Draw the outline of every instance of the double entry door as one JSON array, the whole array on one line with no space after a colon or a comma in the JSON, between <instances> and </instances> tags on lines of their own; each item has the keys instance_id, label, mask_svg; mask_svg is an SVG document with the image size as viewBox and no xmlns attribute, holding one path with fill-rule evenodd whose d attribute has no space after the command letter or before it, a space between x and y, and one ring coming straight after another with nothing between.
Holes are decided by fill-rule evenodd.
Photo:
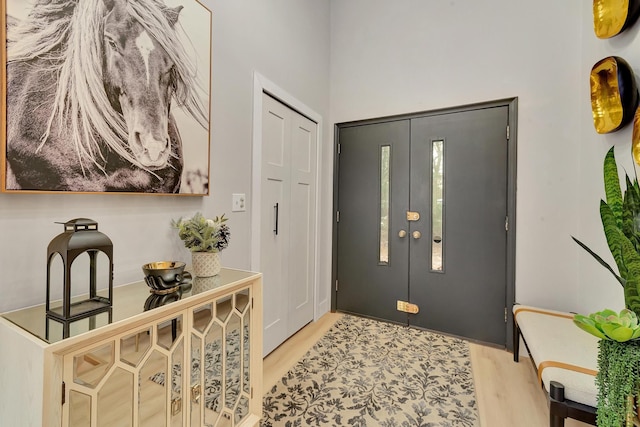
<instances>
[{"instance_id":1,"label":"double entry door","mask_svg":"<svg viewBox=\"0 0 640 427\"><path fill-rule=\"evenodd\" d=\"M337 259L336 308L343 311L434 330L504 346L506 342L507 228L508 106L499 106L418 117L339 125Z\"/></svg>"}]
</instances>

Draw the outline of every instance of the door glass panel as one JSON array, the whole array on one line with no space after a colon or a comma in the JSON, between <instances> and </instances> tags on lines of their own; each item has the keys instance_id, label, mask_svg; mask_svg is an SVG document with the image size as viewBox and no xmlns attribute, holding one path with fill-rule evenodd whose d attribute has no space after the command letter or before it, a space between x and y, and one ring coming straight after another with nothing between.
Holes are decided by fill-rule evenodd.
<instances>
[{"instance_id":1,"label":"door glass panel","mask_svg":"<svg viewBox=\"0 0 640 427\"><path fill-rule=\"evenodd\" d=\"M235 411L235 425L239 425L242 419L248 415L249 411L249 399L246 397L250 395L251 388L250 381L250 332L251 310L248 310L245 314L242 321L243 336L242 355L243 353L242 368L242 390L243 394Z\"/></svg>"},{"instance_id":2,"label":"door glass panel","mask_svg":"<svg viewBox=\"0 0 640 427\"><path fill-rule=\"evenodd\" d=\"M443 231L444 185L444 140L434 140L432 143L432 201L431 224L432 249L431 252L431 271L435 271L442 272L444 264L443 253L444 238Z\"/></svg>"},{"instance_id":3,"label":"door glass panel","mask_svg":"<svg viewBox=\"0 0 640 427\"><path fill-rule=\"evenodd\" d=\"M380 147L380 224L379 235L380 237L379 264L388 264L389 260L389 198L390 175L390 153L391 147L387 145Z\"/></svg>"},{"instance_id":4,"label":"door glass panel","mask_svg":"<svg viewBox=\"0 0 640 427\"><path fill-rule=\"evenodd\" d=\"M114 362L114 341L108 343L76 356L74 356L74 363L73 367L74 371L73 377L76 384L84 385L93 388L97 386Z\"/></svg>"},{"instance_id":5,"label":"door glass panel","mask_svg":"<svg viewBox=\"0 0 640 427\"><path fill-rule=\"evenodd\" d=\"M182 370L184 350L183 340L181 340L173 352L172 356L172 370L171 374L172 378L171 401L171 427L182 427L182 404L183 400L182 385L182 376L183 368Z\"/></svg>"},{"instance_id":6,"label":"door glass panel","mask_svg":"<svg viewBox=\"0 0 640 427\"><path fill-rule=\"evenodd\" d=\"M193 328L202 333L205 332L204 331L211 321L213 317L213 306L211 302L201 307L194 309L193 314Z\"/></svg>"},{"instance_id":7,"label":"door glass panel","mask_svg":"<svg viewBox=\"0 0 640 427\"><path fill-rule=\"evenodd\" d=\"M249 400L246 396L242 396L240 400L240 402L237 408L236 407L235 418L235 424L238 425L248 413L249 404Z\"/></svg>"},{"instance_id":8,"label":"door glass panel","mask_svg":"<svg viewBox=\"0 0 640 427\"><path fill-rule=\"evenodd\" d=\"M231 414L227 411L226 411L222 413L222 414L219 421L216 425L216 427L230 427L233 425L232 422L232 414Z\"/></svg>"},{"instance_id":9,"label":"door glass panel","mask_svg":"<svg viewBox=\"0 0 640 427\"><path fill-rule=\"evenodd\" d=\"M191 408L190 407L191 419L190 425L195 426L201 425L201 362L200 357L202 340L194 334L192 334L191 353L191 365L190 384L189 382L190 389L187 396L190 402Z\"/></svg>"},{"instance_id":10,"label":"door glass panel","mask_svg":"<svg viewBox=\"0 0 640 427\"><path fill-rule=\"evenodd\" d=\"M69 408L69 426L85 426L90 425L91 419L91 397L85 394L72 390L71 390L69 394L70 405Z\"/></svg>"},{"instance_id":11,"label":"door glass panel","mask_svg":"<svg viewBox=\"0 0 640 427\"><path fill-rule=\"evenodd\" d=\"M251 312L249 309L244 316L243 323L243 391L250 394L250 332Z\"/></svg>"},{"instance_id":12,"label":"door glass panel","mask_svg":"<svg viewBox=\"0 0 640 427\"><path fill-rule=\"evenodd\" d=\"M102 388L98 393L97 402L97 413L98 427L106 427L121 426L123 427L134 426L133 419L133 414L134 378L133 374L121 368L116 368L104 384Z\"/></svg>"},{"instance_id":13,"label":"door glass panel","mask_svg":"<svg viewBox=\"0 0 640 427\"><path fill-rule=\"evenodd\" d=\"M205 337L204 350L204 354L200 359L199 363L204 371L204 386L202 399L204 403L204 410L205 416L204 420L206 425L214 425L220 415L222 403L222 392L223 380L222 376L223 362L223 328L215 321Z\"/></svg>"},{"instance_id":14,"label":"door glass panel","mask_svg":"<svg viewBox=\"0 0 640 427\"><path fill-rule=\"evenodd\" d=\"M182 316L180 315L175 318L159 323L157 326L158 333L157 334L157 344L161 347L167 350L170 350L172 346L180 336L182 332Z\"/></svg>"},{"instance_id":15,"label":"door glass panel","mask_svg":"<svg viewBox=\"0 0 640 427\"><path fill-rule=\"evenodd\" d=\"M134 367L136 367L151 346L151 338L152 328L149 328L124 337L120 341L120 360Z\"/></svg>"},{"instance_id":16,"label":"door glass panel","mask_svg":"<svg viewBox=\"0 0 640 427\"><path fill-rule=\"evenodd\" d=\"M168 373L167 364L168 364L167 357L158 350L154 350L142 366L140 372L138 382L139 392L139 427L153 427L166 425L166 399L167 387L174 388L180 384L171 384L171 377Z\"/></svg>"},{"instance_id":17,"label":"door glass panel","mask_svg":"<svg viewBox=\"0 0 640 427\"><path fill-rule=\"evenodd\" d=\"M234 408L238 400L240 394L241 364L241 319L235 311L231 316L230 320L226 327L225 346L225 379L224 398L225 406L230 409Z\"/></svg>"},{"instance_id":18,"label":"door glass panel","mask_svg":"<svg viewBox=\"0 0 640 427\"><path fill-rule=\"evenodd\" d=\"M232 306L232 296L223 297L216 301L216 316L222 323L226 320L233 307Z\"/></svg>"},{"instance_id":19,"label":"door glass panel","mask_svg":"<svg viewBox=\"0 0 640 427\"><path fill-rule=\"evenodd\" d=\"M235 298L236 296L236 309L241 313L243 313L246 307L248 306L249 302L249 289L244 289L244 290L237 292Z\"/></svg>"}]
</instances>

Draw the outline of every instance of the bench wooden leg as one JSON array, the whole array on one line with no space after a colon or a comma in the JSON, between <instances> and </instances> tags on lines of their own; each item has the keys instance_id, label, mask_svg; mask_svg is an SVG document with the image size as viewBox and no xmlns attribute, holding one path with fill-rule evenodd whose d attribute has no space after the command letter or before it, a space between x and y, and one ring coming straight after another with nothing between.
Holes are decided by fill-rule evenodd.
<instances>
[{"instance_id":1,"label":"bench wooden leg","mask_svg":"<svg viewBox=\"0 0 640 427\"><path fill-rule=\"evenodd\" d=\"M554 381L550 381L549 388L549 401L550 423L550 427L563 427L566 418L571 418L592 425L596 425L596 416L597 408L589 406L569 400L566 400L564 394L564 387L561 383Z\"/></svg>"},{"instance_id":2,"label":"bench wooden leg","mask_svg":"<svg viewBox=\"0 0 640 427\"><path fill-rule=\"evenodd\" d=\"M513 356L514 362L519 362L519 354L520 334L520 330L515 320L515 316L514 315L513 322L513 346L514 350Z\"/></svg>"},{"instance_id":3,"label":"bench wooden leg","mask_svg":"<svg viewBox=\"0 0 640 427\"><path fill-rule=\"evenodd\" d=\"M564 394L564 386L556 381L550 381L549 399L550 399L549 405L550 419L550 427L564 427L566 415L566 410L561 406L557 404L565 401Z\"/></svg>"},{"instance_id":4,"label":"bench wooden leg","mask_svg":"<svg viewBox=\"0 0 640 427\"><path fill-rule=\"evenodd\" d=\"M559 416L553 415L555 414L550 413L550 427L564 427L565 423L565 419Z\"/></svg>"}]
</instances>

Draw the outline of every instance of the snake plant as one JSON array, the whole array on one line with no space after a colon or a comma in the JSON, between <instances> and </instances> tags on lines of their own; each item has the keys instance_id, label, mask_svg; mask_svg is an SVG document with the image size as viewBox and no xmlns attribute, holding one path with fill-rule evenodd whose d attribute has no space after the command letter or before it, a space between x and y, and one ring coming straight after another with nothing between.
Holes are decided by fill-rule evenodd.
<instances>
[{"instance_id":1,"label":"snake plant","mask_svg":"<svg viewBox=\"0 0 640 427\"><path fill-rule=\"evenodd\" d=\"M606 201L600 200L600 214L607 243L617 267L617 273L610 265L578 239L572 237L579 245L589 253L603 266L609 270L624 288L625 307L640 315L640 188L637 177L632 181L625 173L626 190L623 194L619 180L617 167L613 146L605 156L604 165L604 181Z\"/></svg>"},{"instance_id":2,"label":"snake plant","mask_svg":"<svg viewBox=\"0 0 640 427\"><path fill-rule=\"evenodd\" d=\"M606 201L600 200L600 214L607 243L617 267L617 274L611 266L579 240L573 237L576 242L589 253L603 266L609 270L623 287L625 307L619 314L611 310L606 310L586 316L578 314L574 315L574 323L582 329L600 338L598 354L598 373L596 377L598 392L597 425L603 427L633 426L634 406L640 387L640 330L638 318L640 314L640 188L637 177L632 181L625 173L626 188L623 195L619 179L613 146L605 156L604 167L604 178Z\"/></svg>"}]
</instances>

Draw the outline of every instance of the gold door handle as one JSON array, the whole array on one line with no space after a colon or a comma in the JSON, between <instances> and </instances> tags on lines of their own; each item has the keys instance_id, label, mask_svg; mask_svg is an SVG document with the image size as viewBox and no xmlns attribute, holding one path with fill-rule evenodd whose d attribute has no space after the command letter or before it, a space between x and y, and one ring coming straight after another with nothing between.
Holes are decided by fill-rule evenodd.
<instances>
[{"instance_id":1,"label":"gold door handle","mask_svg":"<svg viewBox=\"0 0 640 427\"><path fill-rule=\"evenodd\" d=\"M398 234L399 238L403 238L406 237L407 233L405 230L400 230Z\"/></svg>"},{"instance_id":2,"label":"gold door handle","mask_svg":"<svg viewBox=\"0 0 640 427\"><path fill-rule=\"evenodd\" d=\"M416 240L421 238L421 233L419 231L415 231L412 233L412 237Z\"/></svg>"},{"instance_id":3,"label":"gold door handle","mask_svg":"<svg viewBox=\"0 0 640 427\"><path fill-rule=\"evenodd\" d=\"M171 402L171 410L172 416L174 416L180 413L182 409L182 400L179 398L173 398Z\"/></svg>"},{"instance_id":4,"label":"gold door handle","mask_svg":"<svg viewBox=\"0 0 640 427\"><path fill-rule=\"evenodd\" d=\"M199 403L199 401L201 394L200 386L201 385L197 384L191 387L191 399L193 403Z\"/></svg>"}]
</instances>

